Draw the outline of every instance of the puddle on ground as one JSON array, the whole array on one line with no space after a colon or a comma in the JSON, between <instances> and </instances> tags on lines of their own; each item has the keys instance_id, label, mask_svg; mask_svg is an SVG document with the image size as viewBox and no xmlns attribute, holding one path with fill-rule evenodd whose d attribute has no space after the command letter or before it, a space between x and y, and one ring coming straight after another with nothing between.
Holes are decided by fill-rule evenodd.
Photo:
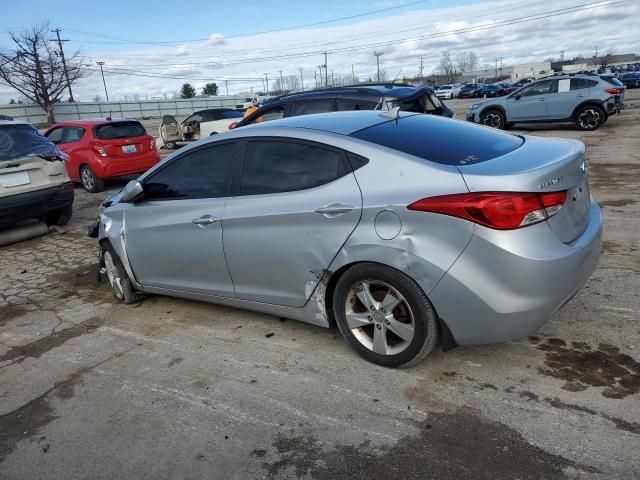
<instances>
[{"instance_id":1,"label":"puddle on ground","mask_svg":"<svg viewBox=\"0 0 640 480\"><path fill-rule=\"evenodd\" d=\"M545 352L545 368L539 368L540 373L566 381L562 388L569 391L580 391L592 387L603 387L602 395L609 398L620 399L640 392L640 364L629 355L620 352L619 348L613 345L603 343L594 348L582 342L573 342L570 347L563 340L550 338L546 343L539 343L538 337L530 337L530 342L536 344L537 348Z\"/></svg>"}]
</instances>

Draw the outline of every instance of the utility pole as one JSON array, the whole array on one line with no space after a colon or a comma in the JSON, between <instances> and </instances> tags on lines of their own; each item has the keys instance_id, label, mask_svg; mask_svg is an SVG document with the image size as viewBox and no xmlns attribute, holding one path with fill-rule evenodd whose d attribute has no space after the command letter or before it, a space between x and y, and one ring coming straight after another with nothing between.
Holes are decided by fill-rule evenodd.
<instances>
[{"instance_id":1,"label":"utility pole","mask_svg":"<svg viewBox=\"0 0 640 480\"><path fill-rule=\"evenodd\" d=\"M503 57L500 57L500 75L502 78L503 74Z\"/></svg>"},{"instance_id":2,"label":"utility pole","mask_svg":"<svg viewBox=\"0 0 640 480\"><path fill-rule=\"evenodd\" d=\"M301 83L301 87L304 92L304 84L303 73L303 69L301 68L299 68Z\"/></svg>"},{"instance_id":3,"label":"utility pole","mask_svg":"<svg viewBox=\"0 0 640 480\"><path fill-rule=\"evenodd\" d=\"M324 66L323 64L325 71L325 86L328 87L328 70L327 57L327 53L325 50L324 55Z\"/></svg>"},{"instance_id":4,"label":"utility pole","mask_svg":"<svg viewBox=\"0 0 640 480\"><path fill-rule=\"evenodd\" d=\"M318 81L316 72L314 69L314 76L315 88L318 88Z\"/></svg>"},{"instance_id":5,"label":"utility pole","mask_svg":"<svg viewBox=\"0 0 640 480\"><path fill-rule=\"evenodd\" d=\"M225 80L226 94L228 96L229 96L228 85L228 80Z\"/></svg>"},{"instance_id":6,"label":"utility pole","mask_svg":"<svg viewBox=\"0 0 640 480\"><path fill-rule=\"evenodd\" d=\"M595 68L597 61L598 50L598 46L596 45L595 45L594 50L594 60L593 64Z\"/></svg>"},{"instance_id":7,"label":"utility pole","mask_svg":"<svg viewBox=\"0 0 640 480\"><path fill-rule=\"evenodd\" d=\"M321 65L318 66L319 70L319 84L321 88L322 86L322 81L323 75L322 70L323 66Z\"/></svg>"},{"instance_id":8,"label":"utility pole","mask_svg":"<svg viewBox=\"0 0 640 480\"><path fill-rule=\"evenodd\" d=\"M354 66L352 63L352 83L354 84L356 83L355 78Z\"/></svg>"},{"instance_id":9,"label":"utility pole","mask_svg":"<svg viewBox=\"0 0 640 480\"><path fill-rule=\"evenodd\" d=\"M420 77L421 83L424 83L423 74L424 63L423 65L424 58L421 57L420 60Z\"/></svg>"},{"instance_id":10,"label":"utility pole","mask_svg":"<svg viewBox=\"0 0 640 480\"><path fill-rule=\"evenodd\" d=\"M62 43L69 40L61 40L60 35L60 27L50 31L56 33L58 45L59 45L61 61L62 61L64 74L67 82L67 86L69 91L69 98L70 102L75 102L72 92L67 69Z\"/></svg>"},{"instance_id":11,"label":"utility pole","mask_svg":"<svg viewBox=\"0 0 640 480\"><path fill-rule=\"evenodd\" d=\"M379 57L384 54L383 52L379 51L374 51L374 55L376 56L377 64L377 81L380 82L380 68Z\"/></svg>"},{"instance_id":12,"label":"utility pole","mask_svg":"<svg viewBox=\"0 0 640 480\"><path fill-rule=\"evenodd\" d=\"M330 85L334 86L335 84L334 76L334 72L332 68L331 74L332 84Z\"/></svg>"},{"instance_id":13,"label":"utility pole","mask_svg":"<svg viewBox=\"0 0 640 480\"><path fill-rule=\"evenodd\" d=\"M100 67L103 82L105 93L107 103L108 101L109 103L109 99L103 70L103 65L106 63L103 61L98 61L100 62L96 62Z\"/></svg>"},{"instance_id":14,"label":"utility pole","mask_svg":"<svg viewBox=\"0 0 640 480\"><path fill-rule=\"evenodd\" d=\"M282 70L279 70L280 75L280 79L281 83L280 84L280 91L283 92L284 90L284 85L283 81Z\"/></svg>"},{"instance_id":15,"label":"utility pole","mask_svg":"<svg viewBox=\"0 0 640 480\"><path fill-rule=\"evenodd\" d=\"M266 92L266 95L269 95L269 88L268 77L268 73L263 74L265 75Z\"/></svg>"}]
</instances>

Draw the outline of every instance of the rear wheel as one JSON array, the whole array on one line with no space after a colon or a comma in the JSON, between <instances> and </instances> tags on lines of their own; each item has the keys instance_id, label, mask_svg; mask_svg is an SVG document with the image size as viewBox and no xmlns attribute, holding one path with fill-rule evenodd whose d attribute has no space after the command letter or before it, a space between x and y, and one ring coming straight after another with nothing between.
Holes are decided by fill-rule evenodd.
<instances>
[{"instance_id":1,"label":"rear wheel","mask_svg":"<svg viewBox=\"0 0 640 480\"><path fill-rule=\"evenodd\" d=\"M49 226L55 225L60 226L67 224L70 219L72 215L73 207L71 203L70 205L54 211L48 213L44 218L45 223Z\"/></svg>"},{"instance_id":2,"label":"rear wheel","mask_svg":"<svg viewBox=\"0 0 640 480\"><path fill-rule=\"evenodd\" d=\"M106 274L114 296L126 304L137 303L144 299L144 295L139 293L134 290L122 263L113 248L107 241L102 244L104 266Z\"/></svg>"},{"instance_id":3,"label":"rear wheel","mask_svg":"<svg viewBox=\"0 0 640 480\"><path fill-rule=\"evenodd\" d=\"M578 129L588 131L597 129L605 122L606 115L603 109L596 105L587 105L580 108L575 115L575 122Z\"/></svg>"},{"instance_id":4,"label":"rear wheel","mask_svg":"<svg viewBox=\"0 0 640 480\"><path fill-rule=\"evenodd\" d=\"M499 129L504 129L506 124L505 118L503 114L498 110L494 109L490 109L483 112L480 116L480 123L486 126Z\"/></svg>"},{"instance_id":5,"label":"rear wheel","mask_svg":"<svg viewBox=\"0 0 640 480\"><path fill-rule=\"evenodd\" d=\"M435 347L438 337L438 325L436 313L421 288L411 279L395 269L374 263L362 263L351 268L338 280L333 300L335 318L341 334L354 350L364 358L374 363L387 367L407 367L417 363L427 356Z\"/></svg>"},{"instance_id":6,"label":"rear wheel","mask_svg":"<svg viewBox=\"0 0 640 480\"><path fill-rule=\"evenodd\" d=\"M81 182L83 186L88 192L95 193L101 191L104 187L104 181L98 177L88 165L83 165L80 170L80 176Z\"/></svg>"}]
</instances>

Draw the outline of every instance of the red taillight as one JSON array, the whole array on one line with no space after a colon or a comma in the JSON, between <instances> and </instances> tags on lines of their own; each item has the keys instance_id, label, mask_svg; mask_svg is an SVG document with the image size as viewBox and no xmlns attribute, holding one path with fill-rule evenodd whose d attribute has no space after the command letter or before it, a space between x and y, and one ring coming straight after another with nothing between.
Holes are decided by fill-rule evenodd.
<instances>
[{"instance_id":1,"label":"red taillight","mask_svg":"<svg viewBox=\"0 0 640 480\"><path fill-rule=\"evenodd\" d=\"M625 89L617 88L608 88L604 89L605 92L611 94L611 95L615 95L622 94L624 90Z\"/></svg>"},{"instance_id":2,"label":"red taillight","mask_svg":"<svg viewBox=\"0 0 640 480\"><path fill-rule=\"evenodd\" d=\"M103 145L98 142L93 141L89 143L91 146L100 156L104 157L108 156L105 150Z\"/></svg>"},{"instance_id":3,"label":"red taillight","mask_svg":"<svg viewBox=\"0 0 640 480\"><path fill-rule=\"evenodd\" d=\"M149 146L150 150L155 150L156 148L156 140L153 138L150 139L150 144Z\"/></svg>"},{"instance_id":4,"label":"red taillight","mask_svg":"<svg viewBox=\"0 0 640 480\"><path fill-rule=\"evenodd\" d=\"M407 206L409 210L437 213L457 217L495 229L503 230L514 229L541 222L554 215L560 210L566 199L566 191L559 192L541 193L489 192L458 194L429 197L417 201Z\"/></svg>"}]
</instances>

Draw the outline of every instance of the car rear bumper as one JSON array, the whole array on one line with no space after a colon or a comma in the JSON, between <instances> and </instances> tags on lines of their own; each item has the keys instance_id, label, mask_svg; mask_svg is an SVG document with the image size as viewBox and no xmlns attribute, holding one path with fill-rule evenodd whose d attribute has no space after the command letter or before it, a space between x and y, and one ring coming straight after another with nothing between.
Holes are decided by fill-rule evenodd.
<instances>
[{"instance_id":1,"label":"car rear bumper","mask_svg":"<svg viewBox=\"0 0 640 480\"><path fill-rule=\"evenodd\" d=\"M68 182L57 186L0 198L0 227L5 227L27 219L41 217L52 211L58 210L72 204L74 199L74 188L72 182Z\"/></svg>"},{"instance_id":2,"label":"car rear bumper","mask_svg":"<svg viewBox=\"0 0 640 480\"><path fill-rule=\"evenodd\" d=\"M472 239L466 249L430 294L430 298L442 321L446 324L458 345L497 343L528 336L539 328L586 283L597 265L601 250L602 216L598 205L592 200L588 226L578 238L569 244L562 243L551 231L546 222L514 231L502 232L476 226Z\"/></svg>"},{"instance_id":3,"label":"car rear bumper","mask_svg":"<svg viewBox=\"0 0 640 480\"><path fill-rule=\"evenodd\" d=\"M129 157L114 159L106 157L100 159L100 168L96 169L95 173L99 178L104 179L125 175L144 172L160 161L159 154L155 150L146 154L133 157Z\"/></svg>"}]
</instances>

